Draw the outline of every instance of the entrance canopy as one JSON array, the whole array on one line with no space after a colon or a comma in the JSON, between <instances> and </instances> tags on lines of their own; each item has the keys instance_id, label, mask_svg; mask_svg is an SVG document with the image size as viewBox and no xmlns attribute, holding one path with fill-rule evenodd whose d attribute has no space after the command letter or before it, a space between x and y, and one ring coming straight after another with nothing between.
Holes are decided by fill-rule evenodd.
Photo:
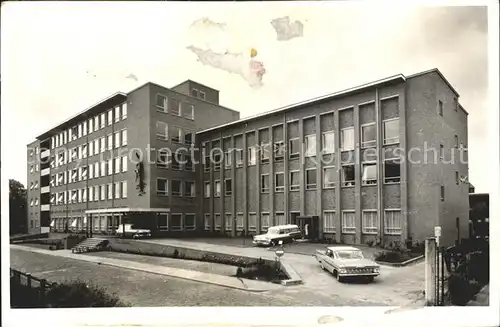
<instances>
[{"instance_id":1,"label":"entrance canopy","mask_svg":"<svg viewBox=\"0 0 500 327\"><path fill-rule=\"evenodd\" d=\"M85 210L86 215L87 214L109 214L116 213L137 212L135 213L141 212L148 213L146 212L155 213L168 213L170 212L170 208L104 208L102 209L95 209Z\"/></svg>"}]
</instances>

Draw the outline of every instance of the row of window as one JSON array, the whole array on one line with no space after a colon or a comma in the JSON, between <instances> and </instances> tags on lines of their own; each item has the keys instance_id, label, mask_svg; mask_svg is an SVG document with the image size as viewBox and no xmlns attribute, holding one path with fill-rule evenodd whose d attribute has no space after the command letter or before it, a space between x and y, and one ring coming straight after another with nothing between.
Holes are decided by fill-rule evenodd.
<instances>
[{"instance_id":1,"label":"row of window","mask_svg":"<svg viewBox=\"0 0 500 327\"><path fill-rule=\"evenodd\" d=\"M164 140L168 140L170 139L172 143L184 144L190 146L194 143L194 133L192 132L183 131L180 127L176 126L170 126L170 136L169 133L169 127L168 123L161 121L156 121L156 133L157 139Z\"/></svg>"},{"instance_id":2,"label":"row of window","mask_svg":"<svg viewBox=\"0 0 500 327\"><path fill-rule=\"evenodd\" d=\"M157 192L156 190L158 196L166 196L171 195L177 197L186 197L193 198L196 196L195 181L184 181L172 179L170 182L170 189L169 186L169 180L165 178L157 178ZM171 192L168 190L171 189Z\"/></svg>"},{"instance_id":3,"label":"row of window","mask_svg":"<svg viewBox=\"0 0 500 327\"><path fill-rule=\"evenodd\" d=\"M444 104L442 100L439 100L438 103L438 114L441 116L443 116L444 112ZM457 98L455 96L454 99L454 111L457 112L459 107L459 103Z\"/></svg>"},{"instance_id":4,"label":"row of window","mask_svg":"<svg viewBox=\"0 0 500 327\"><path fill-rule=\"evenodd\" d=\"M97 131L113 124L127 118L127 103L124 103L112 109L108 110L107 113L103 113L68 129L51 138L51 148L53 149L57 147L62 146L70 142Z\"/></svg>"},{"instance_id":5,"label":"row of window","mask_svg":"<svg viewBox=\"0 0 500 327\"><path fill-rule=\"evenodd\" d=\"M35 204L35 206L39 205L39 199L38 197L36 198L31 198L30 201L30 206L34 206Z\"/></svg>"},{"instance_id":6,"label":"row of window","mask_svg":"<svg viewBox=\"0 0 500 327\"><path fill-rule=\"evenodd\" d=\"M173 115L186 118L194 121L194 105L190 103L181 101L177 99L170 97L170 98L165 95L157 93L156 98L156 105L157 111L165 113L169 113Z\"/></svg>"},{"instance_id":7,"label":"row of window","mask_svg":"<svg viewBox=\"0 0 500 327\"><path fill-rule=\"evenodd\" d=\"M386 209L384 212L384 233L388 235L401 235L401 213L400 209ZM362 213L362 234L378 234L378 216L376 210L364 210ZM343 211L341 224L342 234L354 234L356 231L355 211ZM231 231L233 227L233 222L235 220L236 230L243 230L244 226L244 213L237 213L235 218L232 213L226 212L224 215L224 227L225 231ZM336 233L336 218L335 211L329 210L323 211L323 231L326 233ZM261 212L260 217L261 231L266 231L271 225L272 218L269 212ZM257 213L251 211L248 215L248 231L256 231L257 227ZM274 225L283 225L287 223L284 212L275 212L274 217L275 222ZM214 230L221 231L221 214L215 212L214 217ZM204 217L204 230L211 230L211 214L207 213Z\"/></svg>"},{"instance_id":8,"label":"row of window","mask_svg":"<svg viewBox=\"0 0 500 327\"><path fill-rule=\"evenodd\" d=\"M173 170L178 170L195 171L195 167L192 160L191 156L188 154L181 154L173 155L168 151L158 150L156 162L157 168L166 169L170 167Z\"/></svg>"},{"instance_id":9,"label":"row of window","mask_svg":"<svg viewBox=\"0 0 500 327\"><path fill-rule=\"evenodd\" d=\"M32 218L30 221L30 228L38 228L39 226L39 220L37 219L33 220Z\"/></svg>"},{"instance_id":10,"label":"row of window","mask_svg":"<svg viewBox=\"0 0 500 327\"><path fill-rule=\"evenodd\" d=\"M88 166L84 166L61 172L51 176L50 185L51 187L58 186L85 180L90 179L108 176L115 174L123 173L127 172L128 166L128 157L125 156L108 159L107 161L96 162Z\"/></svg>"},{"instance_id":11,"label":"row of window","mask_svg":"<svg viewBox=\"0 0 500 327\"><path fill-rule=\"evenodd\" d=\"M195 88L194 87L191 91L191 95L194 97L204 100L206 99L206 95L204 91L203 90L199 90Z\"/></svg>"},{"instance_id":12,"label":"row of window","mask_svg":"<svg viewBox=\"0 0 500 327\"><path fill-rule=\"evenodd\" d=\"M120 181L122 182L111 183L99 185L91 186L87 188L74 189L50 194L50 204L60 205L74 203L84 203L86 202L110 200L115 199L127 198L127 181Z\"/></svg>"},{"instance_id":13,"label":"row of window","mask_svg":"<svg viewBox=\"0 0 500 327\"><path fill-rule=\"evenodd\" d=\"M62 166L68 163L103 153L107 150L112 150L113 148L117 148L127 145L127 130L123 129L112 134L108 134L107 137L102 137L89 142L88 144L83 144L77 147L72 148L63 151L59 151L55 157L55 160L51 160L50 164L51 168Z\"/></svg>"}]
</instances>

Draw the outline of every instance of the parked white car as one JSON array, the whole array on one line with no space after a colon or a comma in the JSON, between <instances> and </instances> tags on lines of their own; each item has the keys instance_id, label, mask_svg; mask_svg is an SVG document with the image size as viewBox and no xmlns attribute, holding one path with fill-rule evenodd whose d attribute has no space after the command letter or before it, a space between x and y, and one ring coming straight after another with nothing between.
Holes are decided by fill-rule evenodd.
<instances>
[{"instance_id":1,"label":"parked white car","mask_svg":"<svg viewBox=\"0 0 500 327\"><path fill-rule=\"evenodd\" d=\"M151 230L147 229L141 229L137 228L132 224L122 224L117 227L116 231L116 235L120 237L131 237L134 239L144 238L147 237L151 237Z\"/></svg>"},{"instance_id":2,"label":"parked white car","mask_svg":"<svg viewBox=\"0 0 500 327\"><path fill-rule=\"evenodd\" d=\"M267 233L259 235L254 236L253 243L257 245L272 246L278 245L279 241L283 241L283 243L290 242L297 238L300 238L302 234L298 226L296 225L280 225L278 226L273 226L268 229Z\"/></svg>"},{"instance_id":3,"label":"parked white car","mask_svg":"<svg viewBox=\"0 0 500 327\"><path fill-rule=\"evenodd\" d=\"M331 247L327 247L326 250L316 250L315 256L322 269L331 272L336 277L339 282L343 281L345 277L358 277L368 279L371 281L380 274L380 266L374 261L364 258L362 251L357 248L348 246L333 246Z\"/></svg>"}]
</instances>

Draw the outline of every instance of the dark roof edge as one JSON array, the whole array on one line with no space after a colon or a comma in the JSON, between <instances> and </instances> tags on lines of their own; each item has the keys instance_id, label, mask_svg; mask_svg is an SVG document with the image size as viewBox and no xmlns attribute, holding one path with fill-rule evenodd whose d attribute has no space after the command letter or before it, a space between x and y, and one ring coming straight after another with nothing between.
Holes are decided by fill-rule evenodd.
<instances>
[{"instance_id":1,"label":"dark roof edge","mask_svg":"<svg viewBox=\"0 0 500 327\"><path fill-rule=\"evenodd\" d=\"M253 119L259 118L294 109L301 107L301 106L314 104L323 101L328 100L351 93L360 91L367 88L376 86L400 79L404 82L406 78L403 74L398 74L392 76L346 89L333 93L296 103L276 109L268 111L231 122L206 129L197 132L196 134L200 134L206 132L230 126L249 121Z\"/></svg>"}]
</instances>

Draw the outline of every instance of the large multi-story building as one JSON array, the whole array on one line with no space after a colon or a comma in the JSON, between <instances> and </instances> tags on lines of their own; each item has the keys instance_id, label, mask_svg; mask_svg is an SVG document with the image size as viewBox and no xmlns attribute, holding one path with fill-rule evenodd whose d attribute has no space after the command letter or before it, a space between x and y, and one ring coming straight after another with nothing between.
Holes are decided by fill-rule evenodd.
<instances>
[{"instance_id":1,"label":"large multi-story building","mask_svg":"<svg viewBox=\"0 0 500 327\"><path fill-rule=\"evenodd\" d=\"M409 76L398 75L240 120L239 113L218 105L218 91L189 80L171 89L148 83L127 94L117 93L38 137L28 148L39 148L41 158L51 158L37 167L29 162L28 181L39 185L29 190L29 198L40 199L29 206L29 217L40 217L40 226L57 230L91 228L96 231L108 231L117 226L123 216L159 231L186 233L191 231L234 235L259 233L276 224L295 223L307 227L310 233L319 238L354 244L358 243L420 240L433 235L436 225L441 227L441 244L452 244L458 227L467 236L469 210L467 177L467 113L458 102L459 95L438 69Z\"/></svg>"},{"instance_id":2,"label":"large multi-story building","mask_svg":"<svg viewBox=\"0 0 500 327\"><path fill-rule=\"evenodd\" d=\"M147 83L128 93L116 93L37 137L37 141L28 145L28 212L30 232L46 231L50 228L56 231L91 229L99 233L113 230L126 217L131 220L145 216L153 216L160 226L176 230L195 229L196 179L194 165L188 161L183 164L167 164L168 149L189 148L195 141L195 132L214 125L239 119L239 112L218 105L219 91L189 80L170 89L151 83ZM174 200L172 196L176 187L183 188L182 197Z\"/></svg>"},{"instance_id":3,"label":"large multi-story building","mask_svg":"<svg viewBox=\"0 0 500 327\"><path fill-rule=\"evenodd\" d=\"M462 182L468 174L466 147L467 143L467 113L458 102L459 95L438 69L409 76L399 75L247 118L206 129L197 133L197 141L201 144L208 163L198 172L203 185L203 196L199 200L199 215L203 217L203 229L235 235L241 231L259 233L274 225L287 223L308 224L310 231L322 239L331 239L350 244L374 242L386 243L411 239L422 241L425 237L434 236L435 226L441 226L441 244L454 243L457 228L461 228L463 236L468 234L468 185Z\"/></svg>"}]
</instances>

